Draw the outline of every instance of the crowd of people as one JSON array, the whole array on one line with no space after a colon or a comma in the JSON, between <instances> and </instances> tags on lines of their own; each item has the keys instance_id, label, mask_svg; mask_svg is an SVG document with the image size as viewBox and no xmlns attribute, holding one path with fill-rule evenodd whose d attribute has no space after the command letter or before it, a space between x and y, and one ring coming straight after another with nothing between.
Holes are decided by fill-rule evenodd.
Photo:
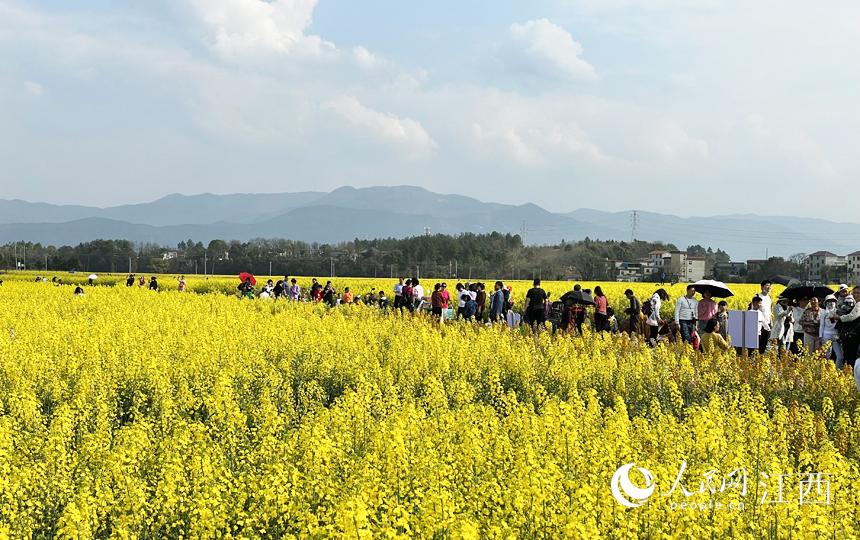
<instances>
[{"instance_id":1,"label":"crowd of people","mask_svg":"<svg viewBox=\"0 0 860 540\"><path fill-rule=\"evenodd\" d=\"M624 314L616 314L600 286L585 290L578 284L554 302L536 278L526 294L521 313L512 300L512 288L497 280L489 292L484 282L457 283L451 292L446 282L435 282L428 294L419 278L400 278L389 295L386 291L373 288L364 295L357 294L348 287L338 293L330 280L323 284L314 277L309 288L300 287L297 278L269 279L258 289L249 275L236 287L242 298L278 299L324 303L332 307L344 304L363 304L410 313L425 313L443 323L449 319L464 319L490 324L527 325L538 331L544 330L550 321L552 332L582 334L586 325L592 331L641 336L649 345L680 340L705 353L732 348L728 333L729 310L726 300L715 299L709 289L699 291L695 285L688 285L685 294L675 301L673 315L666 321L663 317L663 304L671 299L665 288L659 288L647 299L639 300L630 288L625 290ZM758 348L748 350L763 354L770 349L797 354L803 349L813 353L820 353L833 360L837 369L856 365L860 347L860 286L841 284L835 294L827 294L822 298L812 295L790 298L781 295L774 304L770 295L772 283L766 279L760 283L760 291L749 301L748 310L757 312ZM158 277L129 274L125 285L159 291ZM176 288L180 291L188 290L185 276L178 276ZM84 295L84 289L77 285L74 294L78 296ZM52 283L62 286L62 280L54 276ZM38 275L36 281L47 282L47 278Z\"/></svg>"}]
</instances>

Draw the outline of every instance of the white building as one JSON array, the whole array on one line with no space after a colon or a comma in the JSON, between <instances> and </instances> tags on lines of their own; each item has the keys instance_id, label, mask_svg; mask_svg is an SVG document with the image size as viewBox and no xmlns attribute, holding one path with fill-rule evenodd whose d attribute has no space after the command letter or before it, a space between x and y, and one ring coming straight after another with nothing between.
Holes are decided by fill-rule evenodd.
<instances>
[{"instance_id":1,"label":"white building","mask_svg":"<svg viewBox=\"0 0 860 540\"><path fill-rule=\"evenodd\" d=\"M833 269L837 269L841 267L848 267L848 258L844 256L840 256L828 251L818 251L808 255L804 263L809 280L820 280L833 277Z\"/></svg>"},{"instance_id":2,"label":"white building","mask_svg":"<svg viewBox=\"0 0 860 540\"><path fill-rule=\"evenodd\" d=\"M848 279L855 284L860 283L860 251L856 251L846 256L847 260L848 268Z\"/></svg>"}]
</instances>

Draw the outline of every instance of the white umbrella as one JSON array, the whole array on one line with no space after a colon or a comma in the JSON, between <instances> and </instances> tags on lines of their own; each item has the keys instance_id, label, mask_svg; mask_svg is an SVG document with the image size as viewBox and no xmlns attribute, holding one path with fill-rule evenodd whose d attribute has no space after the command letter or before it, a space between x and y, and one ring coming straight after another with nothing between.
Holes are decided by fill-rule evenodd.
<instances>
[{"instance_id":1,"label":"white umbrella","mask_svg":"<svg viewBox=\"0 0 860 540\"><path fill-rule=\"evenodd\" d=\"M97 279L99 277L95 274L90 274L88 277L88 279L93 280Z\"/></svg>"},{"instance_id":2,"label":"white umbrella","mask_svg":"<svg viewBox=\"0 0 860 540\"><path fill-rule=\"evenodd\" d=\"M710 291L712 296L716 298L725 298L734 296L734 293L722 282L714 280L703 280L696 281L693 285L698 293L702 293L705 291Z\"/></svg>"}]
</instances>

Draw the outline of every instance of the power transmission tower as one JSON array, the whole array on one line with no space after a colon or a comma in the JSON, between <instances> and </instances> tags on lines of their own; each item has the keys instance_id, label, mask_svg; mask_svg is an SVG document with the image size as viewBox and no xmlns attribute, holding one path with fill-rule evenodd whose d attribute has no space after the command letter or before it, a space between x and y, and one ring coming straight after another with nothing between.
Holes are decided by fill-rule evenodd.
<instances>
[{"instance_id":1,"label":"power transmission tower","mask_svg":"<svg viewBox=\"0 0 860 540\"><path fill-rule=\"evenodd\" d=\"M635 242L637 238L639 223L639 216L638 211L635 210L631 212L630 220L631 226L631 241Z\"/></svg>"},{"instance_id":2,"label":"power transmission tower","mask_svg":"<svg viewBox=\"0 0 860 540\"><path fill-rule=\"evenodd\" d=\"M424 232L425 236L430 236L430 227L426 227L426 226L422 229L424 229Z\"/></svg>"},{"instance_id":3,"label":"power transmission tower","mask_svg":"<svg viewBox=\"0 0 860 540\"><path fill-rule=\"evenodd\" d=\"M526 241L527 225L525 220L523 220L521 230L521 234L520 234L523 245L525 245Z\"/></svg>"}]
</instances>

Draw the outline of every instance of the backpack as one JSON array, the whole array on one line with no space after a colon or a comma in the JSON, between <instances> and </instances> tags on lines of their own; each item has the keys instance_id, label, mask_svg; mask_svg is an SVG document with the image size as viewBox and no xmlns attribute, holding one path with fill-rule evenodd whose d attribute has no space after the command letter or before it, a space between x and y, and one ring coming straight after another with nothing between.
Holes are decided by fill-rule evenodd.
<instances>
[{"instance_id":1,"label":"backpack","mask_svg":"<svg viewBox=\"0 0 860 540\"><path fill-rule=\"evenodd\" d=\"M648 299L648 300L641 303L642 308L642 313L647 316L650 317L652 314L653 310L653 306L650 299Z\"/></svg>"},{"instance_id":2,"label":"backpack","mask_svg":"<svg viewBox=\"0 0 860 540\"><path fill-rule=\"evenodd\" d=\"M476 312L477 304L475 301L470 298L465 303L463 310L463 316L466 318L470 318L474 316Z\"/></svg>"},{"instance_id":3,"label":"backpack","mask_svg":"<svg viewBox=\"0 0 860 540\"><path fill-rule=\"evenodd\" d=\"M504 313L513 309L513 304L510 299L510 290L506 288L502 288L504 300L503 307Z\"/></svg>"}]
</instances>

